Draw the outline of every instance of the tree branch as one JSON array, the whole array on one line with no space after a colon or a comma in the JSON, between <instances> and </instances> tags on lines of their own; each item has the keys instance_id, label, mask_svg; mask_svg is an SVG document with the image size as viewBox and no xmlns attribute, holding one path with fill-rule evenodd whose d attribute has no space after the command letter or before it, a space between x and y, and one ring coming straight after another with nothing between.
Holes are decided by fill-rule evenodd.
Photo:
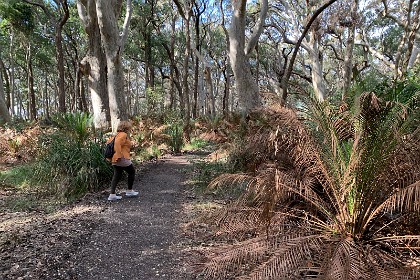
<instances>
[{"instance_id":1,"label":"tree branch","mask_svg":"<svg viewBox=\"0 0 420 280\"><path fill-rule=\"evenodd\" d=\"M245 50L245 54L246 56L250 54L255 47L264 28L265 19L266 19L268 11L268 0L261 0L261 7L260 16L258 21L254 29L249 42L248 43Z\"/></svg>"},{"instance_id":2,"label":"tree branch","mask_svg":"<svg viewBox=\"0 0 420 280\"><path fill-rule=\"evenodd\" d=\"M310 28L312 24L316 19L324 10L337 1L338 0L329 0L328 2L323 5L317 10L315 12L310 19L305 27L305 28L296 44L290 63L284 76L283 77L281 85L282 85L283 93L282 100L283 104L285 103L287 96L288 92L287 91L287 87L292 71L293 67L298 51L303 40Z\"/></svg>"},{"instance_id":3,"label":"tree branch","mask_svg":"<svg viewBox=\"0 0 420 280\"><path fill-rule=\"evenodd\" d=\"M132 4L131 0L127 0L126 5L126 15L123 26L121 37L120 53L123 53L123 51L128 34L129 26L132 13Z\"/></svg>"}]
</instances>

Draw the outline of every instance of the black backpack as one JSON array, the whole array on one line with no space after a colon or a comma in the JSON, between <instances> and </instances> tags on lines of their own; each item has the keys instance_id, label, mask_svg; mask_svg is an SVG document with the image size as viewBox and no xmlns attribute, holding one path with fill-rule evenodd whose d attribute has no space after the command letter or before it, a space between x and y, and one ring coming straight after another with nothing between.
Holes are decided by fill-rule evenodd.
<instances>
[{"instance_id":1,"label":"black backpack","mask_svg":"<svg viewBox=\"0 0 420 280\"><path fill-rule=\"evenodd\" d=\"M115 153L114 148L115 139L118 134L112 139L112 141L108 143L107 143L104 149L104 157L107 159L111 160L114 154Z\"/></svg>"}]
</instances>

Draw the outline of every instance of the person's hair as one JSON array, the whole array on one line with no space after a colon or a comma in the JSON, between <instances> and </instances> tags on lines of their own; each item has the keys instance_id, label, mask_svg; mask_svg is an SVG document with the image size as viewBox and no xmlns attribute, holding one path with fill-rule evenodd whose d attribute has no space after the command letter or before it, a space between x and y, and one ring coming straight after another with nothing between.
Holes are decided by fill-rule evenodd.
<instances>
[{"instance_id":1,"label":"person's hair","mask_svg":"<svg viewBox=\"0 0 420 280\"><path fill-rule=\"evenodd\" d=\"M118 126L117 131L120 132L127 132L131 129L132 125L130 121L121 121Z\"/></svg>"}]
</instances>

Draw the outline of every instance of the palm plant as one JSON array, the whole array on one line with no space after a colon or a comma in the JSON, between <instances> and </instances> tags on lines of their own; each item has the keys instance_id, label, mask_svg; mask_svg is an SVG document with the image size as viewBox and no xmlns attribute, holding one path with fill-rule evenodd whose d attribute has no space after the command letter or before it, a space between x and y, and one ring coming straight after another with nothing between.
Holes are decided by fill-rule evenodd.
<instances>
[{"instance_id":1,"label":"palm plant","mask_svg":"<svg viewBox=\"0 0 420 280\"><path fill-rule=\"evenodd\" d=\"M204 274L211 279L311 279L418 279L419 265L411 267L406 264L420 255L417 250L420 238L419 231L420 189L420 138L418 98L420 93L417 88L404 95L404 100L398 100L398 95L392 95L394 100L386 101L372 93L362 93L351 111L344 106L336 109L331 104L311 102L309 113L302 124L302 116L284 108L267 110L262 114L266 121L249 139L249 147L244 150L253 153L253 146L259 163L252 174L226 174L214 180L210 187L218 187L228 185L247 185L246 191L239 200L228 208L218 221L225 233L235 236L237 242L217 249L211 261L205 265Z\"/></svg>"}]
</instances>

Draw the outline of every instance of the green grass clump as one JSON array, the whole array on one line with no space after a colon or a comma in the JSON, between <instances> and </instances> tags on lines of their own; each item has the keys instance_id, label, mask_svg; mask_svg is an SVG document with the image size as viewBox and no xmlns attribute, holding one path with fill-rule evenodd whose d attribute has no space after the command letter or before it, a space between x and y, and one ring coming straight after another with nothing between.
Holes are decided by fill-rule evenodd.
<instances>
[{"instance_id":1,"label":"green grass clump","mask_svg":"<svg viewBox=\"0 0 420 280\"><path fill-rule=\"evenodd\" d=\"M92 140L81 143L76 139L67 136L58 132L41 140L41 146L44 147L44 152L34 165L34 175L32 178L32 182L41 188L39 189L48 194L54 194L58 196L69 198L75 198L80 196L89 191L99 190L102 184L109 181L112 176L112 169L109 163L105 161L102 152L102 148L100 144Z\"/></svg>"}]
</instances>

